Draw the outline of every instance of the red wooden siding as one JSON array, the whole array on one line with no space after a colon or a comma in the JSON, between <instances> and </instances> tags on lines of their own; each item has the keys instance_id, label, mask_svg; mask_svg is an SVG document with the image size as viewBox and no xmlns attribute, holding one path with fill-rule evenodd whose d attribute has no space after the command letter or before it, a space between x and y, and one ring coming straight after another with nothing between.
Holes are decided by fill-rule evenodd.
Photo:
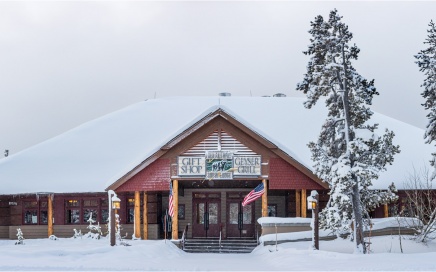
<instances>
[{"instance_id":1,"label":"red wooden siding","mask_svg":"<svg viewBox=\"0 0 436 272\"><path fill-rule=\"evenodd\" d=\"M269 162L270 171L269 172L269 189L284 189L288 190L301 189L320 190L324 189L324 188L290 164L280 158L271 158Z\"/></svg>"},{"instance_id":2,"label":"red wooden siding","mask_svg":"<svg viewBox=\"0 0 436 272\"><path fill-rule=\"evenodd\" d=\"M122 192L145 191L169 191L170 171L170 159L158 159L123 184L118 188L117 187L116 192Z\"/></svg>"}]
</instances>

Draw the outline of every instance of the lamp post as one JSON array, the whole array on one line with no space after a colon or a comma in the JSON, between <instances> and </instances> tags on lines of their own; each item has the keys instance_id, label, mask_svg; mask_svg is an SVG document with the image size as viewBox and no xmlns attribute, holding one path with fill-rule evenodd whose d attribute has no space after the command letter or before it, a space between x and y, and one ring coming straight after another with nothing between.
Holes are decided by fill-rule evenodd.
<instances>
[{"instance_id":1,"label":"lamp post","mask_svg":"<svg viewBox=\"0 0 436 272\"><path fill-rule=\"evenodd\" d=\"M319 208L319 196L317 191L316 190L312 190L310 196L307 197L307 203L308 209L312 210L312 227L313 231L312 236L312 245L313 249L319 250L319 222L318 218Z\"/></svg>"},{"instance_id":2,"label":"lamp post","mask_svg":"<svg viewBox=\"0 0 436 272\"><path fill-rule=\"evenodd\" d=\"M108 194L109 212L109 225L110 241L110 245L113 246L115 245L115 220L116 222L115 214L115 210L121 209L120 208L120 200L117 196L115 192L112 190L108 190Z\"/></svg>"}]
</instances>

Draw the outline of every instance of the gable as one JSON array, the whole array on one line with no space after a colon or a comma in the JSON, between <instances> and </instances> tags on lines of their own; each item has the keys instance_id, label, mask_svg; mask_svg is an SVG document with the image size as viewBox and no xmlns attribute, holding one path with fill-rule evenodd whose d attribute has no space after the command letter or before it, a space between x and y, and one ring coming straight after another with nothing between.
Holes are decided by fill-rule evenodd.
<instances>
[{"instance_id":1,"label":"gable","mask_svg":"<svg viewBox=\"0 0 436 272\"><path fill-rule=\"evenodd\" d=\"M208 115L205 123L195 124L195 128L186 130L184 135L179 135L174 138L174 143L170 142L163 146L161 150L136 170L134 174L123 182L118 183L116 187L109 189L124 190L157 190L168 187L163 180L175 179L180 180L212 179L231 180L253 180L270 179L270 189L297 189L301 188L316 189L321 189L326 186L318 180L314 180L309 170L300 165L291 165L295 162L274 145L264 138L241 124L237 121L220 110L214 115ZM231 154L228 163L233 165L225 169L220 169L231 173L211 175L210 159L205 158L214 152ZM255 158L257 162L256 167L245 166L246 172L242 172L236 162L239 158ZM203 168L203 172L190 172L180 167L191 166ZM164 170L165 174L158 174L154 161L160 160L160 168ZM191 158L199 165L189 164L183 165L183 159L189 160ZM162 162L168 162L164 168ZM154 168L154 170L147 170L147 168Z\"/></svg>"}]
</instances>

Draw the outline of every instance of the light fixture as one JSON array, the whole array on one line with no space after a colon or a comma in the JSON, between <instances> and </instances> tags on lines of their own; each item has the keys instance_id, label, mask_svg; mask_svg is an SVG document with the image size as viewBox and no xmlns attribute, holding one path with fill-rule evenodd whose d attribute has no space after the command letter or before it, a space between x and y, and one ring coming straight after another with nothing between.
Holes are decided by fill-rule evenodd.
<instances>
[{"instance_id":1,"label":"light fixture","mask_svg":"<svg viewBox=\"0 0 436 272\"><path fill-rule=\"evenodd\" d=\"M112 198L112 209L117 210L121 209L120 208L120 205L121 201L115 194Z\"/></svg>"}]
</instances>

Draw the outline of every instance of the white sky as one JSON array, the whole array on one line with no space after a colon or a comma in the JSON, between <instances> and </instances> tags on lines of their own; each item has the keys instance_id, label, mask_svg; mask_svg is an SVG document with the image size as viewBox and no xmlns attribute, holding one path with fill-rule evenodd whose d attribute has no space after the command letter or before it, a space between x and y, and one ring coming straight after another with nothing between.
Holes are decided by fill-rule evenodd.
<instances>
[{"instance_id":1,"label":"white sky","mask_svg":"<svg viewBox=\"0 0 436 272\"><path fill-rule=\"evenodd\" d=\"M279 92L292 96L303 96L295 91L296 84L303 79L308 58L302 53L309 43L310 21L320 14L326 17L331 9L337 8L354 36L353 40L361 50L360 57L355 66L364 77L374 79L380 95L374 99L374 110L422 128L427 124L425 113L420 105L423 101L420 95L423 77L414 61L413 55L426 47L423 43L430 20L436 20L436 2L325 2L115 2L0 2L0 157L3 149L9 149L12 154L57 135L82 123L139 101L156 97L183 95L216 95L220 92L229 92L236 96L252 96L270 95Z\"/></svg>"}]
</instances>

